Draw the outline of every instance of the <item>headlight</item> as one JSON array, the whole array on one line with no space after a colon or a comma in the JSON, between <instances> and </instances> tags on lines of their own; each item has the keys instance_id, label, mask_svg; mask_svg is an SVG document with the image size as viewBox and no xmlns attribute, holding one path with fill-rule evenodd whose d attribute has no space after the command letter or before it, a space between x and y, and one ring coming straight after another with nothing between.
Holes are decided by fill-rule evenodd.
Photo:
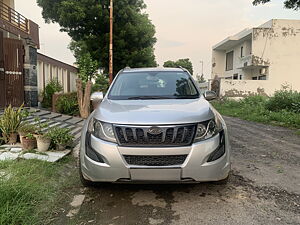
<instances>
[{"instance_id":1,"label":"headlight","mask_svg":"<svg viewBox=\"0 0 300 225\"><path fill-rule=\"evenodd\" d=\"M91 134L100 139L110 142L117 143L114 133L112 124L99 121L93 118L90 121L88 129Z\"/></svg>"},{"instance_id":2,"label":"headlight","mask_svg":"<svg viewBox=\"0 0 300 225\"><path fill-rule=\"evenodd\" d=\"M208 139L214 136L224 129L219 115L215 114L215 118L211 119L211 120L200 123L197 126L196 136L195 137L194 142L197 142Z\"/></svg>"}]
</instances>

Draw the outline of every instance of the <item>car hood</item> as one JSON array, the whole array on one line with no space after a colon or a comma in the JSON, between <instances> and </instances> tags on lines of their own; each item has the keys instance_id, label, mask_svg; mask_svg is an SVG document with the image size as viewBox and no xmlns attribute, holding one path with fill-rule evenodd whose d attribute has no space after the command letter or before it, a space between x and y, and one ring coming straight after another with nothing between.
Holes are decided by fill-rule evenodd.
<instances>
[{"instance_id":1,"label":"car hood","mask_svg":"<svg viewBox=\"0 0 300 225\"><path fill-rule=\"evenodd\" d=\"M110 100L105 98L96 111L95 110L94 118L101 121L110 123L119 124L146 125L155 125L182 124L200 122L211 119L214 115L210 107L210 105L204 98L196 99L178 99L156 100Z\"/></svg>"}]
</instances>

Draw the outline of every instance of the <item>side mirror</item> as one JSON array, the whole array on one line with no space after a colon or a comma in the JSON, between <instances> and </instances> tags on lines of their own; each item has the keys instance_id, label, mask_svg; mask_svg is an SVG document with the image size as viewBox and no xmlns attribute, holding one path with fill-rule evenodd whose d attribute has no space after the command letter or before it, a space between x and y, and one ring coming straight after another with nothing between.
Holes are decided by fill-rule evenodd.
<instances>
[{"instance_id":1,"label":"side mirror","mask_svg":"<svg viewBox=\"0 0 300 225\"><path fill-rule=\"evenodd\" d=\"M217 97L216 93L213 91L205 91L204 96L207 101L210 101L216 99Z\"/></svg>"},{"instance_id":2,"label":"side mirror","mask_svg":"<svg viewBox=\"0 0 300 225\"><path fill-rule=\"evenodd\" d=\"M91 98L90 98L92 102L94 109L96 109L99 105L103 99L104 97L103 92L94 92L91 96Z\"/></svg>"}]
</instances>

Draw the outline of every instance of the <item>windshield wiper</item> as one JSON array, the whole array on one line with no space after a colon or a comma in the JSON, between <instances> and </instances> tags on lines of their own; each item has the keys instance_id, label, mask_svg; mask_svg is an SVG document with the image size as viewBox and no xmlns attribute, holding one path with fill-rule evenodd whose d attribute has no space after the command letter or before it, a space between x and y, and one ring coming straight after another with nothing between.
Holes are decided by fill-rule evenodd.
<instances>
[{"instance_id":1,"label":"windshield wiper","mask_svg":"<svg viewBox=\"0 0 300 225\"><path fill-rule=\"evenodd\" d=\"M184 95L186 96L182 95L184 96L176 96L176 99L194 99L199 98L199 95Z\"/></svg>"},{"instance_id":2,"label":"windshield wiper","mask_svg":"<svg viewBox=\"0 0 300 225\"><path fill-rule=\"evenodd\" d=\"M130 97L127 99L132 100L140 100L155 99L170 99L169 97L161 96L136 96L134 97Z\"/></svg>"}]
</instances>

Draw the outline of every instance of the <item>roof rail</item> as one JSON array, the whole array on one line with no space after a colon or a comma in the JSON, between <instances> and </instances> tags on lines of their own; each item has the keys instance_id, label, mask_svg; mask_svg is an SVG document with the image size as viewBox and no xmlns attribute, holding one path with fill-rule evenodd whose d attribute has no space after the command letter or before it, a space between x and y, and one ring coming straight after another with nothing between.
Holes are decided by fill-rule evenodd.
<instances>
[{"instance_id":1,"label":"roof rail","mask_svg":"<svg viewBox=\"0 0 300 225\"><path fill-rule=\"evenodd\" d=\"M180 67L183 71L187 71L187 69L182 67L183 66L178 66L179 69Z\"/></svg>"}]
</instances>

